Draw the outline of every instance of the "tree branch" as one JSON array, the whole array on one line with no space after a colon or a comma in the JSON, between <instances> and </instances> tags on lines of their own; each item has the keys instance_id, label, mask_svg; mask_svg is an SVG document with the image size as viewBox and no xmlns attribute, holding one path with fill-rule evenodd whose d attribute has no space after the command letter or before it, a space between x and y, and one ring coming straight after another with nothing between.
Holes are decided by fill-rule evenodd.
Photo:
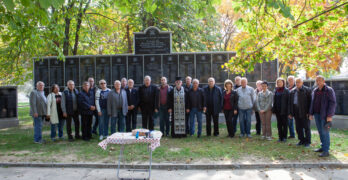
<instances>
[{"instance_id":1,"label":"tree branch","mask_svg":"<svg viewBox=\"0 0 348 180\"><path fill-rule=\"evenodd\" d=\"M111 18L99 13L87 13L85 14L97 15L103 17L112 21L116 23L119 23L117 21Z\"/></svg>"}]
</instances>

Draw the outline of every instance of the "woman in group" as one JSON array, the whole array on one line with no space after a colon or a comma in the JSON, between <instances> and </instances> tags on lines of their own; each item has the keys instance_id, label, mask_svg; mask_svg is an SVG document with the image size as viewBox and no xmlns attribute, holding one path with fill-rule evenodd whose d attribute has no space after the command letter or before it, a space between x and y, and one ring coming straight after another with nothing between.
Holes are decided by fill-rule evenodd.
<instances>
[{"instance_id":1,"label":"woman in group","mask_svg":"<svg viewBox=\"0 0 348 180\"><path fill-rule=\"evenodd\" d=\"M285 83L287 82L282 78L278 78L276 81L276 88L274 91L274 97L273 110L272 110L276 115L277 121L277 125L279 138L278 142L286 142L287 138L288 118L288 112L289 94L289 90L287 89Z\"/></svg>"},{"instance_id":2,"label":"woman in group","mask_svg":"<svg viewBox=\"0 0 348 180\"><path fill-rule=\"evenodd\" d=\"M59 139L63 139L63 132L64 124L63 113L61 107L61 101L62 95L60 91L59 93L59 86L56 84L54 84L51 89L51 93L48 95L47 100L47 118L51 119L50 120L51 126L51 137L52 141L56 141L56 136L57 126L58 128L58 135Z\"/></svg>"},{"instance_id":3,"label":"woman in group","mask_svg":"<svg viewBox=\"0 0 348 180\"><path fill-rule=\"evenodd\" d=\"M223 93L223 110L225 117L228 133L228 137L234 137L235 133L234 131L236 124L237 126L237 121L233 122L234 116L237 116L238 112L237 113L238 107L238 94L233 89L233 83L231 80L227 79L224 83L224 87L225 89Z\"/></svg>"},{"instance_id":4,"label":"woman in group","mask_svg":"<svg viewBox=\"0 0 348 180\"><path fill-rule=\"evenodd\" d=\"M272 92L268 90L268 83L265 81L264 80L261 84L262 88L262 91L257 94L257 98L256 103L258 111L260 115L262 127L262 138L269 140L272 140L271 118L272 116L272 108L273 94Z\"/></svg>"}]
</instances>

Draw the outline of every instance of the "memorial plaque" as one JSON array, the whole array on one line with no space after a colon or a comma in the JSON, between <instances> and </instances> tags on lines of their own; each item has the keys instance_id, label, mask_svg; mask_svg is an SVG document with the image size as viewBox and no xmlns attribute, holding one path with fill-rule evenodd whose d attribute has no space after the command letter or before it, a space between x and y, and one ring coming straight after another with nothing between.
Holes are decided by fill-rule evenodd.
<instances>
[{"instance_id":1,"label":"memorial plaque","mask_svg":"<svg viewBox=\"0 0 348 180\"><path fill-rule=\"evenodd\" d=\"M119 80L120 80L124 77L127 77L127 56L113 56L112 59L112 82L108 83L113 85L114 81Z\"/></svg>"},{"instance_id":2,"label":"memorial plaque","mask_svg":"<svg viewBox=\"0 0 348 180\"><path fill-rule=\"evenodd\" d=\"M64 65L63 61L59 60L55 58L51 58L50 61L50 82L49 86L52 86L54 84L58 84L60 86L64 86Z\"/></svg>"},{"instance_id":3,"label":"memorial plaque","mask_svg":"<svg viewBox=\"0 0 348 180\"><path fill-rule=\"evenodd\" d=\"M0 118L12 118L17 117L17 90L14 86L13 88L9 87L0 87Z\"/></svg>"},{"instance_id":4,"label":"memorial plaque","mask_svg":"<svg viewBox=\"0 0 348 180\"><path fill-rule=\"evenodd\" d=\"M49 71L48 64L49 60L47 59L43 59L35 61L34 66L34 84L36 84L36 82L40 81L44 82L47 87L49 84L49 78L48 80L49 75Z\"/></svg>"},{"instance_id":5,"label":"memorial plaque","mask_svg":"<svg viewBox=\"0 0 348 180\"><path fill-rule=\"evenodd\" d=\"M151 77L152 81L152 83L159 84L160 84L160 79L162 75L161 64L161 56L159 55L151 55L149 56L144 56L144 74L145 76L148 75Z\"/></svg>"},{"instance_id":6,"label":"memorial plaque","mask_svg":"<svg viewBox=\"0 0 348 180\"><path fill-rule=\"evenodd\" d=\"M111 67L110 56L105 56L101 57L97 57L96 60L96 81L95 83L99 85L99 80L104 79L108 85L113 84L110 82L111 78Z\"/></svg>"},{"instance_id":7,"label":"memorial plaque","mask_svg":"<svg viewBox=\"0 0 348 180\"><path fill-rule=\"evenodd\" d=\"M159 28L153 27L148 27L144 32L140 32L134 33L134 53L137 54L170 54L171 52L171 32L163 32L158 29Z\"/></svg>"},{"instance_id":8,"label":"memorial plaque","mask_svg":"<svg viewBox=\"0 0 348 180\"><path fill-rule=\"evenodd\" d=\"M94 60L95 62L95 57L81 57L80 60L80 78L81 86L84 81L87 81L89 77L95 77L95 65ZM95 79L95 83L97 82Z\"/></svg>"},{"instance_id":9,"label":"memorial plaque","mask_svg":"<svg viewBox=\"0 0 348 180\"><path fill-rule=\"evenodd\" d=\"M75 58L66 58L65 65L65 80L66 82L63 82L65 83L64 86L68 86L66 85L67 81L71 80L73 80L75 84L75 86L80 86L79 75L79 58L75 57L77 58L73 57Z\"/></svg>"},{"instance_id":10,"label":"memorial plaque","mask_svg":"<svg viewBox=\"0 0 348 180\"><path fill-rule=\"evenodd\" d=\"M163 55L163 76L167 77L168 84L174 84L175 82L175 77L178 76L178 55Z\"/></svg>"},{"instance_id":11,"label":"memorial plaque","mask_svg":"<svg viewBox=\"0 0 348 180\"><path fill-rule=\"evenodd\" d=\"M180 54L179 57L179 76L183 77L184 79L187 76L192 76L190 77L195 78L194 58L194 54Z\"/></svg>"},{"instance_id":12,"label":"memorial plaque","mask_svg":"<svg viewBox=\"0 0 348 180\"><path fill-rule=\"evenodd\" d=\"M336 100L336 110L335 114L338 115L348 115L348 90L335 90Z\"/></svg>"},{"instance_id":13,"label":"memorial plaque","mask_svg":"<svg viewBox=\"0 0 348 180\"><path fill-rule=\"evenodd\" d=\"M255 64L254 69L255 70L249 73L249 72L246 73L246 77L248 80L248 82L255 82L259 80L263 80L265 79L261 79L261 65L262 64L259 63Z\"/></svg>"},{"instance_id":14,"label":"memorial plaque","mask_svg":"<svg viewBox=\"0 0 348 180\"><path fill-rule=\"evenodd\" d=\"M128 77L129 79L133 79L135 84L143 84L143 56L128 56Z\"/></svg>"},{"instance_id":15,"label":"memorial plaque","mask_svg":"<svg viewBox=\"0 0 348 180\"><path fill-rule=\"evenodd\" d=\"M216 82L219 83L224 83L225 80L228 79L228 70L224 68L224 69L220 66L224 65L224 63L228 62L228 55L226 54L213 54L212 68L213 68L212 76L214 77Z\"/></svg>"},{"instance_id":16,"label":"memorial plaque","mask_svg":"<svg viewBox=\"0 0 348 180\"><path fill-rule=\"evenodd\" d=\"M272 60L274 61L264 62L262 65L262 80L265 80L269 82L275 82L277 78L277 60Z\"/></svg>"},{"instance_id":17,"label":"memorial plaque","mask_svg":"<svg viewBox=\"0 0 348 180\"><path fill-rule=\"evenodd\" d=\"M211 54L196 54L196 76L198 80L202 83L206 83L208 82L208 78L211 77Z\"/></svg>"}]
</instances>

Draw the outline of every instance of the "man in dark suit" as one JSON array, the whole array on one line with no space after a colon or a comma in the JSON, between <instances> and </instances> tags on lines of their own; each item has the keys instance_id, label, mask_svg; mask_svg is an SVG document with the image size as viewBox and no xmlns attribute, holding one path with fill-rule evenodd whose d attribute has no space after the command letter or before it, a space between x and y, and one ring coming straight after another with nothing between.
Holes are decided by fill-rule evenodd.
<instances>
[{"instance_id":1,"label":"man in dark suit","mask_svg":"<svg viewBox=\"0 0 348 180\"><path fill-rule=\"evenodd\" d=\"M126 132L131 132L131 130L136 129L137 119L137 109L139 101L138 91L135 87L134 89L134 81L131 79L129 79L128 82L128 86L126 89L128 105L128 110L126 122Z\"/></svg>"},{"instance_id":2,"label":"man in dark suit","mask_svg":"<svg viewBox=\"0 0 348 180\"><path fill-rule=\"evenodd\" d=\"M82 136L83 140L88 141L92 138L92 133L91 129L92 123L92 119L95 109L96 111L94 95L92 91L90 91L90 83L88 82L84 82L83 85L83 89L78 95L78 104L79 110L81 114L81 118L82 126L81 131L82 129Z\"/></svg>"},{"instance_id":3,"label":"man in dark suit","mask_svg":"<svg viewBox=\"0 0 348 180\"><path fill-rule=\"evenodd\" d=\"M141 110L142 116L142 127L151 130L155 129L154 128L154 120L153 115L158 112L158 90L156 86L151 84L151 77L149 76L145 76L144 81L144 85L142 85L139 89L139 106Z\"/></svg>"},{"instance_id":4,"label":"man in dark suit","mask_svg":"<svg viewBox=\"0 0 348 180\"><path fill-rule=\"evenodd\" d=\"M293 88L290 92L289 113L289 118L295 118L296 130L298 135L298 139L300 140L297 144L298 146L303 145L308 148L309 146L310 148L311 140L311 134L309 117L309 113L311 102L311 90L307 87L303 85L303 81L301 78L297 78L295 82L296 82L296 88Z\"/></svg>"},{"instance_id":5,"label":"man in dark suit","mask_svg":"<svg viewBox=\"0 0 348 180\"><path fill-rule=\"evenodd\" d=\"M219 134L219 127L218 123L219 113L221 112L222 108L223 98L221 88L215 85L215 79L211 77L211 78L208 79L208 86L204 88L205 102L205 106L203 110L205 112L206 116L206 126L207 136L211 136L211 118L213 118L214 128L214 136L218 136Z\"/></svg>"}]
</instances>

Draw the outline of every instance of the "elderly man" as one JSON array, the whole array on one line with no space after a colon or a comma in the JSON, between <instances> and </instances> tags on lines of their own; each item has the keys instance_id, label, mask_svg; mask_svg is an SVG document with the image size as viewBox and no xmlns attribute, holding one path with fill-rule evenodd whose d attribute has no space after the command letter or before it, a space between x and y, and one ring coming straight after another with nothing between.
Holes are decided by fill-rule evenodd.
<instances>
[{"instance_id":1,"label":"elderly man","mask_svg":"<svg viewBox=\"0 0 348 180\"><path fill-rule=\"evenodd\" d=\"M191 90L193 86L192 83L192 78L189 76L188 75L185 79L185 83L184 88L186 94ZM186 130L186 134L189 134L190 132L190 113L186 113L185 116Z\"/></svg>"},{"instance_id":2,"label":"elderly man","mask_svg":"<svg viewBox=\"0 0 348 180\"><path fill-rule=\"evenodd\" d=\"M97 90L96 95L95 101L97 112L98 110L99 122L99 133L100 137L99 140L102 140L108 136L108 132L109 120L110 118L107 112L107 101L108 93L111 91L108 87L107 89L107 84L105 80L103 79L99 81L99 85L100 89Z\"/></svg>"},{"instance_id":3,"label":"elderly man","mask_svg":"<svg viewBox=\"0 0 348 180\"><path fill-rule=\"evenodd\" d=\"M131 130L136 129L137 121L137 109L139 101L138 91L135 87L134 89L134 81L131 79L129 79L128 82L128 86L126 89L128 105L128 110L126 122L126 130L127 132L131 132Z\"/></svg>"},{"instance_id":4,"label":"elderly man","mask_svg":"<svg viewBox=\"0 0 348 180\"><path fill-rule=\"evenodd\" d=\"M241 77L240 76L236 76L235 79L235 84L233 88L235 90L240 87L241 87Z\"/></svg>"},{"instance_id":5,"label":"elderly man","mask_svg":"<svg viewBox=\"0 0 348 180\"><path fill-rule=\"evenodd\" d=\"M63 91L62 95L62 99L61 106L63 112L63 116L65 119L66 117L68 141L73 141L72 130L71 128L72 120L74 121L75 129L75 139L80 139L80 132L79 134L80 125L78 109L77 103L78 105L77 98L79 92L75 87L74 81L70 80L67 83L67 88Z\"/></svg>"},{"instance_id":6,"label":"elderly man","mask_svg":"<svg viewBox=\"0 0 348 180\"><path fill-rule=\"evenodd\" d=\"M256 99L255 101L254 108L255 112L256 124L255 126L256 130L256 135L260 135L261 133L261 122L260 115L256 107ZM254 91L255 96L257 97L258 93L262 91L262 85L261 85L263 81L259 80L256 83L256 87Z\"/></svg>"},{"instance_id":7,"label":"elderly man","mask_svg":"<svg viewBox=\"0 0 348 180\"><path fill-rule=\"evenodd\" d=\"M190 115L190 135L194 135L195 131L195 117L196 115L198 125L198 129L197 136L199 138L201 137L202 129L202 113L204 106L204 92L202 88L199 88L199 80L197 79L193 79L193 86L191 90L187 93L187 102L186 113L189 113Z\"/></svg>"},{"instance_id":8,"label":"elderly man","mask_svg":"<svg viewBox=\"0 0 348 180\"><path fill-rule=\"evenodd\" d=\"M186 96L184 88L182 86L182 82L181 77L176 77L175 86L169 93L168 96L168 113L171 114L172 121L171 126L171 134L173 138L177 138L186 137L186 127L185 118L186 100Z\"/></svg>"},{"instance_id":9,"label":"elderly man","mask_svg":"<svg viewBox=\"0 0 348 180\"><path fill-rule=\"evenodd\" d=\"M247 85L248 81L244 76L242 79L241 77L241 87L237 88L236 90L239 97L238 102L239 116L240 126L241 132L240 137L244 137L246 136L251 139L251 132L250 134L251 124L251 120L252 110L255 100L255 96L254 89L251 87Z\"/></svg>"},{"instance_id":10,"label":"elderly man","mask_svg":"<svg viewBox=\"0 0 348 180\"><path fill-rule=\"evenodd\" d=\"M211 136L211 118L213 118L214 128L214 136L218 136L219 134L219 123L218 125L219 114L222 110L223 104L223 98L221 88L215 85L215 79L211 77L208 80L208 86L204 88L204 92L205 102L204 111L206 114L206 126L207 136Z\"/></svg>"},{"instance_id":11,"label":"elderly man","mask_svg":"<svg viewBox=\"0 0 348 180\"><path fill-rule=\"evenodd\" d=\"M93 115L96 109L95 104L95 100L94 95L92 91L90 91L90 82L84 82L83 85L83 89L78 95L78 104L79 110L81 114L81 118L82 128L81 127L82 133L82 139L85 141L89 141L92 137L92 133L91 128Z\"/></svg>"},{"instance_id":12,"label":"elderly man","mask_svg":"<svg viewBox=\"0 0 348 180\"><path fill-rule=\"evenodd\" d=\"M121 89L127 89L127 82L128 84L127 78L122 78L121 81Z\"/></svg>"},{"instance_id":13,"label":"elderly man","mask_svg":"<svg viewBox=\"0 0 348 180\"><path fill-rule=\"evenodd\" d=\"M314 116L317 128L319 133L321 143L321 147L314 152L320 152L319 157L329 157L330 140L330 136L329 131L332 125L332 118L335 114L336 100L335 92L332 88L325 84L325 78L322 76L316 76L316 83L318 87L313 90L311 97L311 104L309 112L310 114L310 120L313 120L313 116Z\"/></svg>"},{"instance_id":14,"label":"elderly man","mask_svg":"<svg viewBox=\"0 0 348 180\"><path fill-rule=\"evenodd\" d=\"M154 120L153 116L156 111L157 114L158 110L158 90L156 86L151 84L151 77L149 76L145 76L144 81L144 85L142 85L139 89L139 106L141 110L142 116L142 127L151 130L155 129L154 128Z\"/></svg>"},{"instance_id":15,"label":"elderly man","mask_svg":"<svg viewBox=\"0 0 348 180\"><path fill-rule=\"evenodd\" d=\"M288 137L289 139L294 138L295 138L294 123L294 119L292 118L288 118L288 123L290 136ZM295 77L293 76L288 76L287 80L288 82L288 87L289 91L290 91L296 87L295 84Z\"/></svg>"},{"instance_id":16,"label":"elderly man","mask_svg":"<svg viewBox=\"0 0 348 180\"><path fill-rule=\"evenodd\" d=\"M295 88L290 91L289 114L289 118L295 118L296 128L297 133L298 135L298 139L300 140L297 144L297 146L303 145L308 148L310 147L311 141L311 134L309 117L309 111L311 103L311 92L309 88L303 85L303 81L301 78L297 78L295 82L296 82L296 88Z\"/></svg>"},{"instance_id":17,"label":"elderly man","mask_svg":"<svg viewBox=\"0 0 348 180\"><path fill-rule=\"evenodd\" d=\"M159 106L160 124L160 130L164 136L169 136L170 126L168 110L168 95L169 93L173 88L167 84L167 79L166 77L162 77L161 80L161 85L159 88Z\"/></svg>"},{"instance_id":18,"label":"elderly man","mask_svg":"<svg viewBox=\"0 0 348 180\"><path fill-rule=\"evenodd\" d=\"M90 90L94 100L95 100L95 96L97 91L98 91L98 87L95 84L94 78L89 76L88 81L90 84ZM92 121L93 126L92 131L93 134L97 134L97 129L99 121L98 111L96 109L93 114L93 115L95 118L94 124ZM95 104L94 105L95 107Z\"/></svg>"},{"instance_id":19,"label":"elderly man","mask_svg":"<svg viewBox=\"0 0 348 180\"><path fill-rule=\"evenodd\" d=\"M107 110L108 114L111 118L111 134L115 133L116 131L116 125L117 123L117 128L119 132L124 132L125 130L125 116L127 115L128 109L127 92L123 89L121 89L121 82L117 79L114 83L114 87L115 89L109 92L107 100Z\"/></svg>"},{"instance_id":20,"label":"elderly man","mask_svg":"<svg viewBox=\"0 0 348 180\"><path fill-rule=\"evenodd\" d=\"M29 103L30 101L30 114L33 118L34 124L33 122L34 128L34 142L40 144L44 142L42 138L42 121L44 120L47 113L47 100L44 91L45 84L41 81L36 82L36 90L33 90L30 94Z\"/></svg>"}]
</instances>

